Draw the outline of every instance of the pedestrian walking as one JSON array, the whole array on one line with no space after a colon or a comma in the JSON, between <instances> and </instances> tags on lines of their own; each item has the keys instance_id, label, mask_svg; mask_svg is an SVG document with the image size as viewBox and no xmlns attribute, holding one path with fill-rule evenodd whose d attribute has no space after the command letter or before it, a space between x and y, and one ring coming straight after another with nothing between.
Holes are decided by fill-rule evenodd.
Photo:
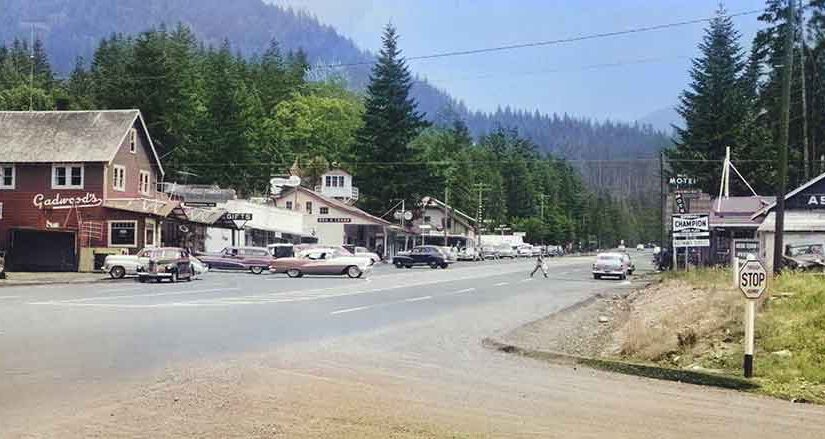
<instances>
[{"instance_id":1,"label":"pedestrian walking","mask_svg":"<svg viewBox=\"0 0 825 439\"><path fill-rule=\"evenodd\" d=\"M546 264L544 261L543 256L539 255L536 260L536 265L534 269L530 274L531 279L535 273L540 269L546 279L548 277L547 273L548 269Z\"/></svg>"}]
</instances>

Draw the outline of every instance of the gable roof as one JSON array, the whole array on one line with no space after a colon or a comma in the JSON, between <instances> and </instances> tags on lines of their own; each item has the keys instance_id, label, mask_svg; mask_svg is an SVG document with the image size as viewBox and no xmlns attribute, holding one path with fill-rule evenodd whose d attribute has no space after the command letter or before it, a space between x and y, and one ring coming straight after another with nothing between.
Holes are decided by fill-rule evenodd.
<instances>
[{"instance_id":1,"label":"gable roof","mask_svg":"<svg viewBox=\"0 0 825 439\"><path fill-rule=\"evenodd\" d=\"M822 180L825 179L825 173L822 173L800 186L794 190L786 194L784 198L786 201L791 198L808 188ZM776 200L774 202L766 206L753 214L752 218L754 219L767 213L774 209L776 205Z\"/></svg>"},{"instance_id":2,"label":"gable roof","mask_svg":"<svg viewBox=\"0 0 825 439\"><path fill-rule=\"evenodd\" d=\"M473 218L452 206L446 204L440 200L434 197L426 196L422 198L422 203L425 208L439 208L443 209L446 208L450 210L454 213L456 219L463 220L466 226L472 228L474 223L477 221Z\"/></svg>"},{"instance_id":3,"label":"gable roof","mask_svg":"<svg viewBox=\"0 0 825 439\"><path fill-rule=\"evenodd\" d=\"M377 223L381 225L394 227L394 224L381 218L372 215L360 209L342 202L333 198L326 197L316 192L302 186L298 186L284 191L276 198L281 199L286 198L289 194L296 190L306 194L335 208Z\"/></svg>"},{"instance_id":4,"label":"gable roof","mask_svg":"<svg viewBox=\"0 0 825 439\"><path fill-rule=\"evenodd\" d=\"M165 173L139 110L103 110L96 111L0 111L0 144L3 148L2 161L13 163L89 162L111 162L136 120L140 120L140 125L149 144L151 153L161 174Z\"/></svg>"}]
</instances>

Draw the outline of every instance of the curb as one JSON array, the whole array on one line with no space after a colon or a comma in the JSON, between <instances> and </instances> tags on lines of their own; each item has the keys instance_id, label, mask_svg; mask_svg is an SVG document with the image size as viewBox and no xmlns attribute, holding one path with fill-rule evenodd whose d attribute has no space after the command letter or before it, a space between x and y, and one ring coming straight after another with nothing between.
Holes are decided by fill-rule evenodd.
<instances>
[{"instance_id":1,"label":"curb","mask_svg":"<svg viewBox=\"0 0 825 439\"><path fill-rule=\"evenodd\" d=\"M482 346L493 350L557 364L570 365L580 365L600 370L662 380L739 390L751 390L759 388L759 385L746 379L730 376L662 367L621 361L579 356L563 353L530 349L506 343L490 338L483 338Z\"/></svg>"},{"instance_id":2,"label":"curb","mask_svg":"<svg viewBox=\"0 0 825 439\"><path fill-rule=\"evenodd\" d=\"M107 283L116 284L121 283L119 279L99 278L101 279L65 280L43 281L34 280L30 281L22 281L8 280L8 279L0 281L0 288L9 287L41 286L44 285L63 285L84 284Z\"/></svg>"}]
</instances>

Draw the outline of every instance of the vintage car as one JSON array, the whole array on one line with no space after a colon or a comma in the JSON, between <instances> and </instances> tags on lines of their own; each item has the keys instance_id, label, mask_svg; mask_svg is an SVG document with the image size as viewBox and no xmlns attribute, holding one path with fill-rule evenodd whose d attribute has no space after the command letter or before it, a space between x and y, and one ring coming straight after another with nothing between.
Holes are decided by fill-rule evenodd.
<instances>
[{"instance_id":1,"label":"vintage car","mask_svg":"<svg viewBox=\"0 0 825 439\"><path fill-rule=\"evenodd\" d=\"M626 254L618 253L599 253L592 267L592 272L594 279L600 279L605 276L615 276L623 280L632 273L630 258Z\"/></svg>"},{"instance_id":2,"label":"vintage car","mask_svg":"<svg viewBox=\"0 0 825 439\"><path fill-rule=\"evenodd\" d=\"M148 252L154 248L146 248L133 255L106 255L101 271L109 274L112 278L117 279L123 278L127 275L137 275L139 267L145 266L149 261Z\"/></svg>"},{"instance_id":3,"label":"vintage car","mask_svg":"<svg viewBox=\"0 0 825 439\"><path fill-rule=\"evenodd\" d=\"M255 274L260 274L267 270L270 266L274 258L267 248L259 247L228 247L216 254L200 254L196 256L211 270L248 270Z\"/></svg>"},{"instance_id":4,"label":"vintage car","mask_svg":"<svg viewBox=\"0 0 825 439\"><path fill-rule=\"evenodd\" d=\"M499 259L499 252L497 247L493 246L485 246L481 248L481 252L482 259Z\"/></svg>"},{"instance_id":5,"label":"vintage car","mask_svg":"<svg viewBox=\"0 0 825 439\"><path fill-rule=\"evenodd\" d=\"M459 250L457 256L457 260L462 261L476 261L482 259L481 253L478 248L474 247L464 247Z\"/></svg>"},{"instance_id":6,"label":"vintage car","mask_svg":"<svg viewBox=\"0 0 825 439\"><path fill-rule=\"evenodd\" d=\"M501 244L495 247L498 252L498 258L508 258L513 259L517 257L517 253L515 248L509 244Z\"/></svg>"},{"instance_id":7,"label":"vintage car","mask_svg":"<svg viewBox=\"0 0 825 439\"><path fill-rule=\"evenodd\" d=\"M803 244L786 245L783 260L784 266L795 270L812 271L822 271L825 267L825 253L823 250L823 244L813 243L807 243Z\"/></svg>"},{"instance_id":8,"label":"vintage car","mask_svg":"<svg viewBox=\"0 0 825 439\"><path fill-rule=\"evenodd\" d=\"M187 250L173 247L167 247L163 248L159 248L143 249L144 255L148 260L145 266L139 266L137 269L138 280L143 283L149 280L154 280L159 283L162 279L167 279L174 283L180 280L191 281L195 275L193 265L189 258L191 258Z\"/></svg>"},{"instance_id":9,"label":"vintage car","mask_svg":"<svg viewBox=\"0 0 825 439\"><path fill-rule=\"evenodd\" d=\"M273 260L269 268L272 273L283 273L292 278L297 278L306 275L346 275L352 278L360 278L372 269L373 263L371 259L367 257L353 255L343 249L329 248L314 248L299 252L295 257L277 258Z\"/></svg>"},{"instance_id":10,"label":"vintage car","mask_svg":"<svg viewBox=\"0 0 825 439\"><path fill-rule=\"evenodd\" d=\"M371 251L364 247L349 245L342 246L354 255L367 257L371 259L373 263L377 263L381 261L382 257L376 253Z\"/></svg>"},{"instance_id":11,"label":"vintage car","mask_svg":"<svg viewBox=\"0 0 825 439\"><path fill-rule=\"evenodd\" d=\"M522 244L517 247L516 252L518 257L532 257L533 255L533 246L529 244Z\"/></svg>"},{"instance_id":12,"label":"vintage car","mask_svg":"<svg viewBox=\"0 0 825 439\"><path fill-rule=\"evenodd\" d=\"M439 247L435 246L426 245L413 248L408 255L398 255L393 258L393 264L398 268L411 268L416 265L427 265L434 269L440 268L447 268L453 261Z\"/></svg>"},{"instance_id":13,"label":"vintage car","mask_svg":"<svg viewBox=\"0 0 825 439\"><path fill-rule=\"evenodd\" d=\"M290 243L276 243L274 244L270 244L266 247L272 257L276 258L291 257L295 256L295 246Z\"/></svg>"}]
</instances>

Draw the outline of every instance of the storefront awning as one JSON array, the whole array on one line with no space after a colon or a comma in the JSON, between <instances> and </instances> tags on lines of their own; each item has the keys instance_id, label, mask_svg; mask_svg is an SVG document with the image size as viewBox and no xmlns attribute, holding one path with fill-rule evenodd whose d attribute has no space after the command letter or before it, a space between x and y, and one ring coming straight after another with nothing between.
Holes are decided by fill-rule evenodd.
<instances>
[{"instance_id":1,"label":"storefront awning","mask_svg":"<svg viewBox=\"0 0 825 439\"><path fill-rule=\"evenodd\" d=\"M103 202L103 207L114 209L163 217L167 217L180 203L177 201L166 200L146 199L140 198L138 199L109 199Z\"/></svg>"},{"instance_id":2,"label":"storefront awning","mask_svg":"<svg viewBox=\"0 0 825 439\"><path fill-rule=\"evenodd\" d=\"M222 225L217 223L221 221L227 210L222 208L210 208L188 207L180 207L185 215L185 219L190 222L208 225Z\"/></svg>"}]
</instances>

